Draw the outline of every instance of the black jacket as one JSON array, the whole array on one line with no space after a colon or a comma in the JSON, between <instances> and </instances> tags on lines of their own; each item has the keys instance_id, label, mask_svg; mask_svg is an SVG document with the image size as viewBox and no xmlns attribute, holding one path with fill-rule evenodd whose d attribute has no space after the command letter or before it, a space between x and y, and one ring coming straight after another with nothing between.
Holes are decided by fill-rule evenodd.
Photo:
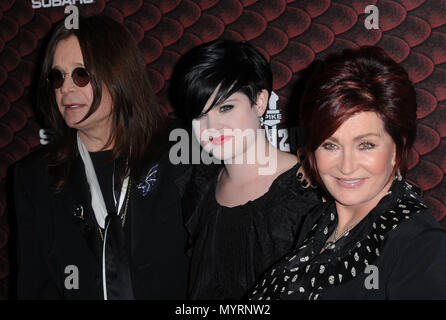
<instances>
[{"instance_id":1,"label":"black jacket","mask_svg":"<svg viewBox=\"0 0 446 320\"><path fill-rule=\"evenodd\" d=\"M334 200L330 200L317 206L309 214L295 248L264 275L251 295L250 299L313 300L335 300L339 299L346 300L358 299L364 300L446 299L446 232L430 213L416 187L404 181L395 180L389 191L369 213L354 227L339 239L334 246L326 247L327 241L338 225L338 216Z\"/></svg>"},{"instance_id":2,"label":"black jacket","mask_svg":"<svg viewBox=\"0 0 446 320\"><path fill-rule=\"evenodd\" d=\"M14 173L14 192L17 226L17 294L19 299L103 299L101 269L102 263L101 259L102 245L95 222L83 164L79 159L73 180L60 194L54 194L51 190L51 179L42 150L33 153L16 165ZM187 278L189 262L184 252L186 244L187 235L184 228L181 210L180 191L175 183L175 178L181 174L183 168L169 164L167 156L160 161L154 187L145 197L139 188L133 187L130 196L126 225L127 244L133 290L136 299L186 299ZM73 267L69 266L75 266L79 272L78 289L67 289L65 283L68 277L73 274ZM85 220L74 217L73 209L80 205L84 206Z\"/></svg>"}]
</instances>

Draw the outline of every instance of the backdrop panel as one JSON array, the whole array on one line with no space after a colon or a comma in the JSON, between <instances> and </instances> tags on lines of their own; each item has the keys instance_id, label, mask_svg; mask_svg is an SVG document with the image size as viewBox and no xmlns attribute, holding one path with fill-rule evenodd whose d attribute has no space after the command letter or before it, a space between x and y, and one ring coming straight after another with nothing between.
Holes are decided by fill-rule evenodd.
<instances>
[{"instance_id":1,"label":"backdrop panel","mask_svg":"<svg viewBox=\"0 0 446 320\"><path fill-rule=\"evenodd\" d=\"M8 222L8 197L10 190L7 181L8 168L31 152L40 143L38 113L35 109L35 95L36 77L41 63L42 45L51 28L66 17L63 6L70 2L76 4L82 14L103 13L123 23L131 30L144 53L149 75L162 107L168 112L172 111L166 94L172 71L179 57L193 46L219 38L224 38L250 42L262 52L271 63L274 74L274 91L277 101L273 101L266 117L270 140L283 150L294 151L299 141L296 112L302 85L308 73L306 69L313 61L334 52L363 45L376 45L381 47L405 67L416 87L418 104L418 137L411 153L408 178L421 188L435 218L446 228L446 0L315 0L290 1L282 0L103 0L1 0L0 8L0 298L7 298L9 273L8 250L12 245ZM379 29L367 29L365 23L370 15L364 13L367 5L375 5L379 10Z\"/></svg>"}]
</instances>

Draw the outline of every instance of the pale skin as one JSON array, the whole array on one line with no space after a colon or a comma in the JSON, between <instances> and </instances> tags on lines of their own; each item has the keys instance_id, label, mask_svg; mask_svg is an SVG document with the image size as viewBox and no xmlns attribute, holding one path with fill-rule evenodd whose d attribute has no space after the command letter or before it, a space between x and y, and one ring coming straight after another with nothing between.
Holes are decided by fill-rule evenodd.
<instances>
[{"instance_id":1,"label":"pale skin","mask_svg":"<svg viewBox=\"0 0 446 320\"><path fill-rule=\"evenodd\" d=\"M219 175L215 194L217 202L221 205L229 207L237 206L260 197L268 191L273 181L282 173L294 166L297 162L297 156L279 150L269 143L263 130L257 131L257 129L261 129L259 118L266 110L269 96L267 90L263 90L258 94L256 104L252 106L249 98L243 93L237 92L221 103L215 106L207 113L203 114L200 118L192 121L196 136L200 136L200 142L206 150L213 149L214 155L218 154L225 164ZM255 141L246 141L239 149L234 145L228 150L222 150L221 146L212 145L208 137L202 134L206 129L217 133L215 137L236 129L246 130L251 129L261 134L255 134ZM251 152L262 143L265 147L267 157L271 157L270 161L276 161L277 167L271 174L259 175L259 168L266 166L256 158L254 163L247 163L247 153ZM206 104L203 110L207 111L217 92L218 87ZM227 143L233 142L232 136ZM235 161L238 159L245 159L245 161Z\"/></svg>"},{"instance_id":2,"label":"pale skin","mask_svg":"<svg viewBox=\"0 0 446 320\"><path fill-rule=\"evenodd\" d=\"M338 217L338 236L363 219L373 209L389 190L393 180L395 169L396 146L389 134L385 131L383 122L375 112L360 112L347 119L330 138L326 139L315 152L317 170L326 188L335 200Z\"/></svg>"},{"instance_id":3,"label":"pale skin","mask_svg":"<svg viewBox=\"0 0 446 320\"><path fill-rule=\"evenodd\" d=\"M65 79L61 88L55 90L55 95L59 110L67 125L72 128L77 129L81 139L89 152L102 151L110 135L112 126L112 99L110 94L104 84L102 87L102 98L97 110L88 118L85 121L78 123L87 113L92 104L94 96L92 87L90 83L84 87L78 87L73 81L71 77L72 71L78 67L84 67L84 62L82 52L77 38L73 35L66 39L59 41L55 50L52 67L60 70L65 73ZM111 150L113 143L106 148Z\"/></svg>"}]
</instances>

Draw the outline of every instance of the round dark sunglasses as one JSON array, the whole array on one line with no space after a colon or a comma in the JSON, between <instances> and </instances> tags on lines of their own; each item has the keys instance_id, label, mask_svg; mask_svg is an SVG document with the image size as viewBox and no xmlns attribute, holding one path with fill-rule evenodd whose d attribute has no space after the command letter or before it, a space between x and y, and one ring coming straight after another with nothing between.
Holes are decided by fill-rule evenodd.
<instances>
[{"instance_id":1,"label":"round dark sunglasses","mask_svg":"<svg viewBox=\"0 0 446 320\"><path fill-rule=\"evenodd\" d=\"M71 77L76 86L81 87L85 87L90 81L90 77L89 73L86 68L81 67L77 67L71 72ZM55 68L50 71L48 78L49 83L54 89L58 89L63 86L65 78L66 73L65 73L58 69Z\"/></svg>"}]
</instances>

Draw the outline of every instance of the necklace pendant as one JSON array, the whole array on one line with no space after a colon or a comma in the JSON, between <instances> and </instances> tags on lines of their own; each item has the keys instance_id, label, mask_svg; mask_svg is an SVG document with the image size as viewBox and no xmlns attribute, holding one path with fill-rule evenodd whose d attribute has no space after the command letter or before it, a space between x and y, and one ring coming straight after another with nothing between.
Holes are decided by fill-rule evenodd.
<instances>
[{"instance_id":1,"label":"necklace pendant","mask_svg":"<svg viewBox=\"0 0 446 320\"><path fill-rule=\"evenodd\" d=\"M325 250L333 250L335 247L335 242L331 241L327 241L329 242L326 242L325 247L324 245Z\"/></svg>"}]
</instances>

